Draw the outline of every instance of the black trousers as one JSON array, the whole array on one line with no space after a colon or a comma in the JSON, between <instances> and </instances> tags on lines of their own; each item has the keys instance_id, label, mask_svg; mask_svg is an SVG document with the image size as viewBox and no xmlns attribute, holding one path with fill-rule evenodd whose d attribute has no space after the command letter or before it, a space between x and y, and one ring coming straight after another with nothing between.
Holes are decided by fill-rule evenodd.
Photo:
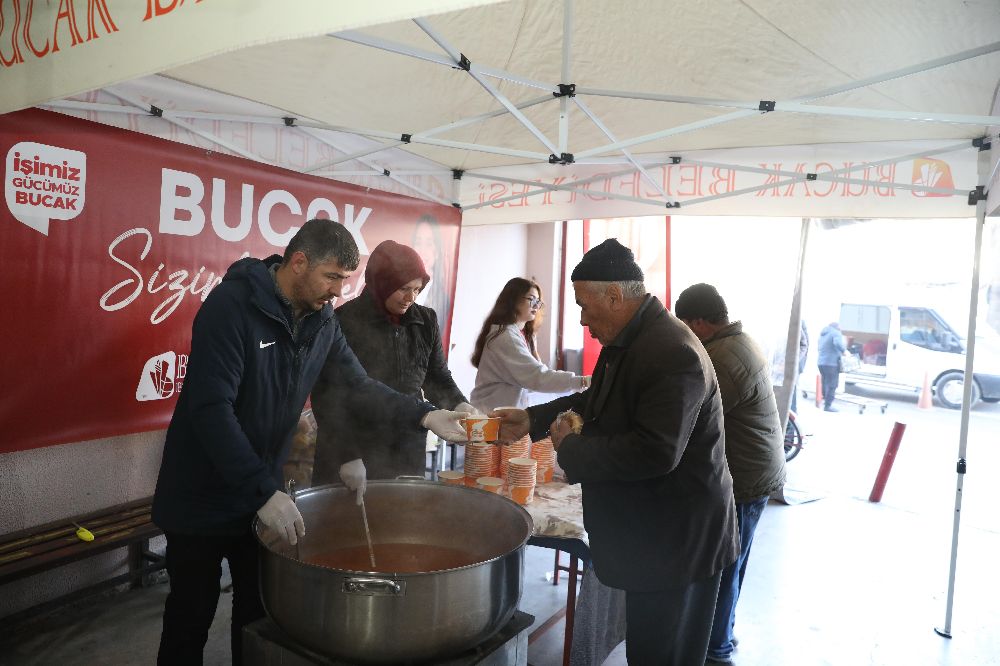
<instances>
[{"instance_id":1,"label":"black trousers","mask_svg":"<svg viewBox=\"0 0 1000 666\"><path fill-rule=\"evenodd\" d=\"M648 592L626 591L626 655L629 666L702 666L706 658L722 571L709 578L695 581L685 586L664 591Z\"/></svg>"},{"instance_id":2,"label":"black trousers","mask_svg":"<svg viewBox=\"0 0 1000 666\"><path fill-rule=\"evenodd\" d=\"M220 594L221 563L224 558L228 560L233 584L233 602L231 632L232 663L237 666L242 663L242 626L266 615L259 594L258 561L258 546L250 531L240 536L194 536L167 532L166 565L170 580L170 591L166 601L157 663L162 666L197 666L203 664L203 652L215 614Z\"/></svg>"},{"instance_id":3,"label":"black trousers","mask_svg":"<svg viewBox=\"0 0 1000 666\"><path fill-rule=\"evenodd\" d=\"M839 377L840 371L838 366L834 365L819 365L818 367L821 375L824 406L829 408L834 401L839 381Z\"/></svg>"}]
</instances>

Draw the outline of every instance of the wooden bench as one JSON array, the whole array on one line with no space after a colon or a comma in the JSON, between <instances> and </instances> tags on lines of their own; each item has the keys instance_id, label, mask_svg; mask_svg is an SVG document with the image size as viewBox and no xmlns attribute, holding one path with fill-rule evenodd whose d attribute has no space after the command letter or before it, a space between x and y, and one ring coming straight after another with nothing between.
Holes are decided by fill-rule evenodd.
<instances>
[{"instance_id":1,"label":"wooden bench","mask_svg":"<svg viewBox=\"0 0 1000 666\"><path fill-rule=\"evenodd\" d=\"M122 547L128 547L128 572L34 607L18 615L37 613L113 586L128 583L133 587L142 584L144 577L165 567L164 557L149 551L149 539L162 535L162 530L152 523L150 514L152 497L94 512L72 517L0 536L0 585ZM84 541L77 537L77 524L89 530L94 536L93 541Z\"/></svg>"}]
</instances>

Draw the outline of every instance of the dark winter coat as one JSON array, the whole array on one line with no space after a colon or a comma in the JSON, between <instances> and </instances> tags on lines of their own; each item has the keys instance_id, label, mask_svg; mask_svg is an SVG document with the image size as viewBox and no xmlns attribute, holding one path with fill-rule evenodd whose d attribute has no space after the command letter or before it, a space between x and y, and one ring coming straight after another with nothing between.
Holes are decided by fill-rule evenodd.
<instances>
[{"instance_id":1,"label":"dark winter coat","mask_svg":"<svg viewBox=\"0 0 1000 666\"><path fill-rule=\"evenodd\" d=\"M590 390L529 409L533 439L541 436L558 413L571 407L585 418L582 434L566 436L558 451L558 460L570 483L582 483L584 519L596 573L602 582L611 587L644 592L674 587L712 576L737 559L739 543L731 477L725 461L722 404L714 370L702 344L682 322L666 311L658 300L648 295L644 306L613 342L601 350Z\"/></svg>"},{"instance_id":2,"label":"dark winter coat","mask_svg":"<svg viewBox=\"0 0 1000 666\"><path fill-rule=\"evenodd\" d=\"M734 485L735 502L747 502L770 494L782 486L785 479L784 438L773 389L770 364L757 344L743 332L741 322L734 322L722 328L703 343L714 366L721 393L724 415L726 457Z\"/></svg>"},{"instance_id":3,"label":"dark winter coat","mask_svg":"<svg viewBox=\"0 0 1000 666\"><path fill-rule=\"evenodd\" d=\"M348 343L369 375L402 393L420 399L422 394L432 404L444 409L452 409L459 403L467 401L453 379L444 357L437 317L432 309L413 303L401 318L398 326L391 323L367 286L360 295L339 307L336 312ZM364 461L369 478L393 478L399 475L424 475L427 431L415 422L400 428L389 420L359 420L338 392L329 390L322 399L315 393L311 404L319 427L313 473L313 485L339 481L339 467L343 463L360 457ZM323 370L317 388L326 385L328 370ZM372 405L370 409L382 408L378 405Z\"/></svg>"},{"instance_id":4,"label":"dark winter coat","mask_svg":"<svg viewBox=\"0 0 1000 666\"><path fill-rule=\"evenodd\" d=\"M277 254L265 260L243 259L232 265L221 283L211 291L194 319L191 348L185 379L167 434L152 510L153 521L164 530L188 534L237 535L247 531L256 512L282 484L282 466L303 406L321 369L335 357L339 382L352 387L354 396L371 401L395 402L398 419L417 422L428 409L409 398L404 398L367 376L347 345L330 305L300 319L295 339L292 335L292 311L281 299L269 267L282 261Z\"/></svg>"}]
</instances>

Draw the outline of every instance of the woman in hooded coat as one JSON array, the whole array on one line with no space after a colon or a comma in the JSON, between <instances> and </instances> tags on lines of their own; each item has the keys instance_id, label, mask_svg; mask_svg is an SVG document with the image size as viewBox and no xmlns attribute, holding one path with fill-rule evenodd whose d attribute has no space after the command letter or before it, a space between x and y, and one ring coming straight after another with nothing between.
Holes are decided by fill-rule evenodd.
<instances>
[{"instance_id":1,"label":"woman in hooded coat","mask_svg":"<svg viewBox=\"0 0 1000 666\"><path fill-rule=\"evenodd\" d=\"M472 408L454 381L445 360L437 316L434 310L416 303L415 299L428 284L429 276L418 254L410 247L388 240L379 244L370 255L365 271L365 286L360 295L335 309L347 341L369 376L404 394L425 398L440 408L471 412ZM369 478L393 478L400 475L424 475L426 463L426 429L399 422L376 405L366 412L351 411L346 400L335 391L324 390L325 375L337 372L337 367L325 367L313 393L313 409L318 426L312 485L339 482L338 472L342 464L362 458Z\"/></svg>"}]
</instances>

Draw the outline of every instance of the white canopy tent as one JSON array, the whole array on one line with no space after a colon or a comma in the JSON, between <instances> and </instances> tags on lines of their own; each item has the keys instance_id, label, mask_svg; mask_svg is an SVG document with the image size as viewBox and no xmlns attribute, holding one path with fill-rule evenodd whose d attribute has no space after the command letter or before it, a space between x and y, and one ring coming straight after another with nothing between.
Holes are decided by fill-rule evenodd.
<instances>
[{"instance_id":1,"label":"white canopy tent","mask_svg":"<svg viewBox=\"0 0 1000 666\"><path fill-rule=\"evenodd\" d=\"M997 160L984 151L997 136L1000 114L992 102L1000 68L1000 3L953 0L835 0L821 4L781 0L726 0L698 3L634 0L627 3L546 0L487 3L436 0L381 3L243 3L88 2L86 12L18 0L0 3L0 113L37 105L314 174L461 206L464 225L661 214L747 214L748 209L795 216L969 217L976 203L978 258L986 211L997 211ZM684 189L679 169L687 164L723 174L714 187ZM960 506L971 385L967 383L962 417L957 502ZM972 370L978 272L977 258L969 330L968 374ZM887 197L822 195L853 186L893 193ZM957 510L945 634L949 634L958 529ZM291 134L317 148L292 150L281 139ZM266 141L247 139L262 127L273 130ZM947 180L933 158L949 156ZM781 189L791 197L765 199L757 195Z\"/></svg>"}]
</instances>

